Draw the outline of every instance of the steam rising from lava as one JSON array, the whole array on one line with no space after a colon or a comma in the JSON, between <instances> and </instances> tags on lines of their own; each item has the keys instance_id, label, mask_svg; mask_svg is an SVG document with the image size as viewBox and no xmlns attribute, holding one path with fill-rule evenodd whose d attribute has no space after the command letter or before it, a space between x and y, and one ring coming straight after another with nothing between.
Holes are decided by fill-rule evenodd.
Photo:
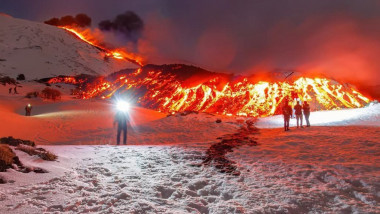
<instances>
[{"instance_id":1,"label":"steam rising from lava","mask_svg":"<svg viewBox=\"0 0 380 214\"><path fill-rule=\"evenodd\" d=\"M131 40L136 43L139 38L144 27L144 23L140 17L135 13L132 11L126 11L125 13L117 15L115 19L111 21L112 20L105 20L100 22L99 25L99 29L103 31L112 31L116 33L120 33L124 35L124 36L127 40Z\"/></svg>"},{"instance_id":2,"label":"steam rising from lava","mask_svg":"<svg viewBox=\"0 0 380 214\"><path fill-rule=\"evenodd\" d=\"M91 26L92 19L87 15L85 14L78 14L74 17L70 15L64 16L60 18L52 18L44 22L46 24L57 26L62 26L83 27L87 27Z\"/></svg>"},{"instance_id":3,"label":"steam rising from lava","mask_svg":"<svg viewBox=\"0 0 380 214\"><path fill-rule=\"evenodd\" d=\"M174 11L170 11L181 18L175 19L169 19L159 13L147 17L145 30L139 42L139 51L146 59L152 63L160 64L170 62L176 57L178 63L180 59L216 71L225 71L247 75L256 74L263 71L267 72L276 69L292 69L301 72L306 76L324 76L357 85L380 85L380 63L377 59L380 54L380 17L368 15L359 18L349 13L327 12L323 14L309 14L296 21L294 17L285 16L280 19L275 19L269 15L264 15L258 12L262 17L244 9L238 6L233 6L232 10L238 8L242 15L236 15L236 18L227 13L217 13L209 8L187 5L191 9L198 12L200 17L184 17L189 14L182 15ZM280 11L283 16L286 12ZM240 18L246 16L247 20ZM252 10L257 12L257 8Z\"/></svg>"}]
</instances>

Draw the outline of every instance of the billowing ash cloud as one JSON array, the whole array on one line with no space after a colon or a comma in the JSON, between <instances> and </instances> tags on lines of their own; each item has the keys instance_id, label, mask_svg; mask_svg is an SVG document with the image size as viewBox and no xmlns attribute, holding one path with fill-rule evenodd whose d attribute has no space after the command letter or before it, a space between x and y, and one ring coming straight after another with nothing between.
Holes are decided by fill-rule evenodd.
<instances>
[{"instance_id":1,"label":"billowing ash cloud","mask_svg":"<svg viewBox=\"0 0 380 214\"><path fill-rule=\"evenodd\" d=\"M60 18L51 18L51 19L44 22L46 24L57 26L72 26L87 27L91 26L92 19L87 15L82 13L80 14L78 14L74 17L70 15L64 16Z\"/></svg>"},{"instance_id":2,"label":"billowing ash cloud","mask_svg":"<svg viewBox=\"0 0 380 214\"><path fill-rule=\"evenodd\" d=\"M103 31L112 31L116 33L119 33L125 36L126 39L131 40L136 43L138 39L141 35L141 33L144 27L144 23L142 19L135 13L131 11L128 11L124 13L116 16L117 17L113 20L105 20L100 22L99 25L99 29Z\"/></svg>"}]
</instances>

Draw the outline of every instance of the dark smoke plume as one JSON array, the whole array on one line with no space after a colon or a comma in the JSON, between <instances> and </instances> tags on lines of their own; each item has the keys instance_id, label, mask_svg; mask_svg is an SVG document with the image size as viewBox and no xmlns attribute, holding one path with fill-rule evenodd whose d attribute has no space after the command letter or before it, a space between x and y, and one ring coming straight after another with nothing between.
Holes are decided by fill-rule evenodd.
<instances>
[{"instance_id":1,"label":"dark smoke plume","mask_svg":"<svg viewBox=\"0 0 380 214\"><path fill-rule=\"evenodd\" d=\"M131 11L128 11L124 13L117 16L113 21L109 20L105 20L100 22L99 25L99 29L103 31L112 31L114 32L123 34L128 40L133 40L131 41L137 42L138 39L144 27L144 23L140 17L135 13Z\"/></svg>"},{"instance_id":2,"label":"dark smoke plume","mask_svg":"<svg viewBox=\"0 0 380 214\"><path fill-rule=\"evenodd\" d=\"M70 15L64 16L60 18L53 18L44 22L46 24L52 25L55 26L73 26L86 27L91 26L91 19L88 15L84 14L78 14L74 17Z\"/></svg>"}]
</instances>

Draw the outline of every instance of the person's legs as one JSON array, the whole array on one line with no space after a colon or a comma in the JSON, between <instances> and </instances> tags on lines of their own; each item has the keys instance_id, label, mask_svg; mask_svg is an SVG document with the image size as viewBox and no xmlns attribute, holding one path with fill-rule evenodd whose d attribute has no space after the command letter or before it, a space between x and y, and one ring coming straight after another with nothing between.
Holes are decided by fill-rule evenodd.
<instances>
[{"instance_id":1,"label":"person's legs","mask_svg":"<svg viewBox=\"0 0 380 214\"><path fill-rule=\"evenodd\" d=\"M296 115L297 127L298 129L299 127L299 115Z\"/></svg>"},{"instance_id":2,"label":"person's legs","mask_svg":"<svg viewBox=\"0 0 380 214\"><path fill-rule=\"evenodd\" d=\"M289 130L290 116L288 116L286 120L286 129Z\"/></svg>"},{"instance_id":3,"label":"person's legs","mask_svg":"<svg viewBox=\"0 0 380 214\"><path fill-rule=\"evenodd\" d=\"M123 132L123 144L126 145L127 139L127 127L124 127Z\"/></svg>"},{"instance_id":4,"label":"person's legs","mask_svg":"<svg viewBox=\"0 0 380 214\"><path fill-rule=\"evenodd\" d=\"M309 118L310 114L305 114L305 118L308 128L310 125Z\"/></svg>"},{"instance_id":5,"label":"person's legs","mask_svg":"<svg viewBox=\"0 0 380 214\"><path fill-rule=\"evenodd\" d=\"M284 117L284 129L286 132L287 128L287 119L285 115Z\"/></svg>"},{"instance_id":6,"label":"person's legs","mask_svg":"<svg viewBox=\"0 0 380 214\"><path fill-rule=\"evenodd\" d=\"M303 114L299 115L300 119L300 123L302 129L303 127L303 115L301 115Z\"/></svg>"},{"instance_id":7,"label":"person's legs","mask_svg":"<svg viewBox=\"0 0 380 214\"><path fill-rule=\"evenodd\" d=\"M122 127L118 126L117 135L117 145L119 145L120 144L120 140L121 128Z\"/></svg>"}]
</instances>

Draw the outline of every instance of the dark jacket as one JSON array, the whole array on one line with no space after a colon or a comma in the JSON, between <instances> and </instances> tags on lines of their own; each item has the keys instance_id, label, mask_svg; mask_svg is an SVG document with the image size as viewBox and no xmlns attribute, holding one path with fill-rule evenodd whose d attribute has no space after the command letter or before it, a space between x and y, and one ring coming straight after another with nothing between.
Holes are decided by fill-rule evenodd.
<instances>
[{"instance_id":1,"label":"dark jacket","mask_svg":"<svg viewBox=\"0 0 380 214\"><path fill-rule=\"evenodd\" d=\"M284 116L291 116L292 114L292 108L288 105L284 105L282 108L282 112Z\"/></svg>"},{"instance_id":2,"label":"dark jacket","mask_svg":"<svg viewBox=\"0 0 380 214\"><path fill-rule=\"evenodd\" d=\"M303 108L304 114L310 114L310 108L309 104L304 104L302 108Z\"/></svg>"},{"instance_id":3,"label":"dark jacket","mask_svg":"<svg viewBox=\"0 0 380 214\"><path fill-rule=\"evenodd\" d=\"M294 108L295 110L295 114L298 115L302 115L302 106L298 104L297 105L296 104Z\"/></svg>"},{"instance_id":4,"label":"dark jacket","mask_svg":"<svg viewBox=\"0 0 380 214\"><path fill-rule=\"evenodd\" d=\"M129 120L129 117L127 113L121 112L117 112L115 116L115 122L117 122L119 127L123 128L127 127L127 120Z\"/></svg>"}]
</instances>

